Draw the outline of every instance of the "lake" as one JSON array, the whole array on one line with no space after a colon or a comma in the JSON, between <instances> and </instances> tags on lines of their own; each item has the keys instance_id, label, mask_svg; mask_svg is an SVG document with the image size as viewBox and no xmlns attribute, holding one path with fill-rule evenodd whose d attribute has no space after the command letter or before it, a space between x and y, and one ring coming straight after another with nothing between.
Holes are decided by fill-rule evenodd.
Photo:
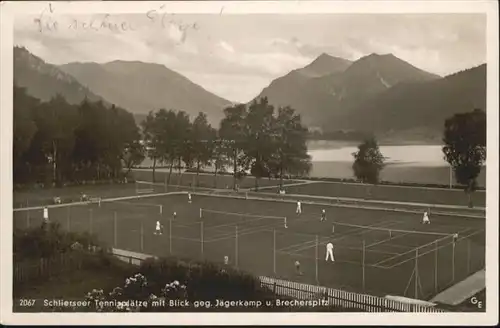
<instances>
[{"instance_id":1,"label":"lake","mask_svg":"<svg viewBox=\"0 0 500 328\"><path fill-rule=\"evenodd\" d=\"M381 179L387 181L396 182L419 183L438 184L449 185L450 181L450 168L447 162L444 160L441 145L380 145L381 152L386 158L386 166L381 173ZM336 141L308 141L308 147L312 162L312 169L310 173L310 177L323 177L348 179L353 178L352 167L353 158L352 153L357 151L357 143ZM484 167L478 179L478 184L485 187L485 176L486 170ZM152 163L148 158L143 162L142 166L150 166ZM454 177L451 178L454 184Z\"/></svg>"},{"instance_id":2,"label":"lake","mask_svg":"<svg viewBox=\"0 0 500 328\"><path fill-rule=\"evenodd\" d=\"M449 166L444 159L441 145L391 145L385 146L381 145L380 150L385 158L387 164L430 166ZM348 162L352 163L353 159L352 153L357 152L357 147L351 143L343 143L328 141L313 141L308 144L309 153L313 162Z\"/></svg>"}]
</instances>

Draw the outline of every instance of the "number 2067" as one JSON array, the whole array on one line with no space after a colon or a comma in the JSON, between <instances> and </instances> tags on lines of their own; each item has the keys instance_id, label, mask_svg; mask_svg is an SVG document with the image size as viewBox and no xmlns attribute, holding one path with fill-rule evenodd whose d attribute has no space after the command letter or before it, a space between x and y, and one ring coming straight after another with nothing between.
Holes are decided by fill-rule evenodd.
<instances>
[{"instance_id":1,"label":"number 2067","mask_svg":"<svg viewBox=\"0 0 500 328\"><path fill-rule=\"evenodd\" d=\"M19 306L26 307L31 307L35 305L35 300L31 299L20 299L19 302Z\"/></svg>"}]
</instances>

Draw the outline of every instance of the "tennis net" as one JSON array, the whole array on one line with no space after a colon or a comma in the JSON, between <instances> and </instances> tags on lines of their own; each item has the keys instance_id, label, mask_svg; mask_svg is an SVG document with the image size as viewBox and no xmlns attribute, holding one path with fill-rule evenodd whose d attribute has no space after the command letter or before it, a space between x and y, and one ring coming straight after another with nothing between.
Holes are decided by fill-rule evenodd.
<instances>
[{"instance_id":1,"label":"tennis net","mask_svg":"<svg viewBox=\"0 0 500 328\"><path fill-rule=\"evenodd\" d=\"M236 229L241 232L256 229L266 229L276 227L284 227L286 224L286 217L262 215L243 213L239 213L220 211L200 208L200 218L205 224L205 231L216 234L219 233L233 233Z\"/></svg>"},{"instance_id":2,"label":"tennis net","mask_svg":"<svg viewBox=\"0 0 500 328\"><path fill-rule=\"evenodd\" d=\"M155 214L163 214L163 205L159 204L143 202L128 201L120 200L115 200L108 202L100 202L99 207L103 209L116 210L124 210L128 211L148 213Z\"/></svg>"}]
</instances>

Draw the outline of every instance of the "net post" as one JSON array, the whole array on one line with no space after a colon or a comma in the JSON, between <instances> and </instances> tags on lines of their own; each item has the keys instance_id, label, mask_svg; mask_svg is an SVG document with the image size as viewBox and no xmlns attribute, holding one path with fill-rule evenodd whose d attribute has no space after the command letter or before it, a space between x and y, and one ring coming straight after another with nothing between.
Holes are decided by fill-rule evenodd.
<instances>
[{"instance_id":1,"label":"net post","mask_svg":"<svg viewBox=\"0 0 500 328\"><path fill-rule=\"evenodd\" d=\"M89 209L89 229L91 235L93 232L93 213L92 209Z\"/></svg>"},{"instance_id":2,"label":"net post","mask_svg":"<svg viewBox=\"0 0 500 328\"><path fill-rule=\"evenodd\" d=\"M316 239L315 256L315 273L316 283L319 284L319 277L318 266L319 248L319 240L318 235L316 235Z\"/></svg>"},{"instance_id":3,"label":"net post","mask_svg":"<svg viewBox=\"0 0 500 328\"><path fill-rule=\"evenodd\" d=\"M169 219L169 254L172 255L172 219Z\"/></svg>"},{"instance_id":4,"label":"net post","mask_svg":"<svg viewBox=\"0 0 500 328\"><path fill-rule=\"evenodd\" d=\"M238 227L236 224L235 229L235 260L236 268L238 268L238 237Z\"/></svg>"},{"instance_id":5,"label":"net post","mask_svg":"<svg viewBox=\"0 0 500 328\"><path fill-rule=\"evenodd\" d=\"M455 240L453 240L452 247L452 282L456 281L455 280Z\"/></svg>"},{"instance_id":6,"label":"net post","mask_svg":"<svg viewBox=\"0 0 500 328\"><path fill-rule=\"evenodd\" d=\"M202 219L202 208L200 208L199 213L199 218Z\"/></svg>"},{"instance_id":7,"label":"net post","mask_svg":"<svg viewBox=\"0 0 500 328\"><path fill-rule=\"evenodd\" d=\"M140 228L140 247L142 253L144 250L144 227L143 222L141 219Z\"/></svg>"},{"instance_id":8,"label":"net post","mask_svg":"<svg viewBox=\"0 0 500 328\"><path fill-rule=\"evenodd\" d=\"M203 221L201 221L200 224L201 243L201 258L204 259L204 228Z\"/></svg>"},{"instance_id":9,"label":"net post","mask_svg":"<svg viewBox=\"0 0 500 328\"><path fill-rule=\"evenodd\" d=\"M471 265L470 264L470 240L471 239L467 238L467 275L469 275L471 270L470 269Z\"/></svg>"},{"instance_id":10,"label":"net post","mask_svg":"<svg viewBox=\"0 0 500 328\"><path fill-rule=\"evenodd\" d=\"M163 213L163 205L159 205L160 211L160 215L164 214Z\"/></svg>"},{"instance_id":11,"label":"net post","mask_svg":"<svg viewBox=\"0 0 500 328\"><path fill-rule=\"evenodd\" d=\"M363 240L362 258L362 290L365 291L365 252L366 248L365 245L366 243L364 239Z\"/></svg>"},{"instance_id":12,"label":"net post","mask_svg":"<svg viewBox=\"0 0 500 328\"><path fill-rule=\"evenodd\" d=\"M435 292L437 295L438 285L438 243L439 242L435 241L435 256L434 263L435 261L434 270L434 286Z\"/></svg>"},{"instance_id":13,"label":"net post","mask_svg":"<svg viewBox=\"0 0 500 328\"><path fill-rule=\"evenodd\" d=\"M114 246L117 247L117 213L115 210L113 213L114 236L113 241L114 239Z\"/></svg>"},{"instance_id":14,"label":"net post","mask_svg":"<svg viewBox=\"0 0 500 328\"><path fill-rule=\"evenodd\" d=\"M67 231L69 232L71 231L70 222L70 208L68 205L67 210Z\"/></svg>"},{"instance_id":15,"label":"net post","mask_svg":"<svg viewBox=\"0 0 500 328\"><path fill-rule=\"evenodd\" d=\"M414 271L415 273L414 277L415 289L415 299L418 299L418 246L415 251L415 267Z\"/></svg>"},{"instance_id":16,"label":"net post","mask_svg":"<svg viewBox=\"0 0 500 328\"><path fill-rule=\"evenodd\" d=\"M276 276L276 229L273 229L273 271Z\"/></svg>"}]
</instances>

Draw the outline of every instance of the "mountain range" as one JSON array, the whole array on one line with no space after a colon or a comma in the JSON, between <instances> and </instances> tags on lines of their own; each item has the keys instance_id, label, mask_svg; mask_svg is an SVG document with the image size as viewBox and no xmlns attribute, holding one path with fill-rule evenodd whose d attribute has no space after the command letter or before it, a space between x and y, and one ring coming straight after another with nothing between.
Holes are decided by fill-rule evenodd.
<instances>
[{"instance_id":1,"label":"mountain range","mask_svg":"<svg viewBox=\"0 0 500 328\"><path fill-rule=\"evenodd\" d=\"M180 74L169 69L163 65L138 62L114 61L105 64L89 63L71 63L60 66L61 70L73 76L83 84L93 90L98 94L109 101L136 114L146 114L151 110L156 110L161 108L183 110L195 117L200 111L206 113L210 123L217 125L223 117L223 109L232 103L209 92Z\"/></svg>"},{"instance_id":2,"label":"mountain range","mask_svg":"<svg viewBox=\"0 0 500 328\"><path fill-rule=\"evenodd\" d=\"M26 48L20 47L14 47L14 83L21 87L25 87L31 95L43 101L47 101L57 94L63 95L68 102L72 104L80 103L86 97L92 101L102 100L106 103L104 99L94 93L88 88L84 87L75 77L62 71L58 66L47 63L38 57L30 53Z\"/></svg>"},{"instance_id":3,"label":"mountain range","mask_svg":"<svg viewBox=\"0 0 500 328\"><path fill-rule=\"evenodd\" d=\"M296 69L272 81L256 98L267 97L270 103L276 106L291 106L301 114L304 123L312 128L319 128L325 132L340 131L352 131L373 132L378 136L393 139L437 140L441 137L444 120L455 113L469 111L475 108L486 109L486 64L443 77L419 69L391 54L371 54L354 61L322 54L305 67ZM28 93L45 101L59 92L71 103L76 103L87 97L92 100L100 100L118 105L134 113L139 121L151 110L162 108L184 110L193 117L202 111L206 113L210 122L216 127L223 116L223 109L232 103L209 92L180 74L158 64L124 61L113 61L105 64L91 63L71 63L59 66L46 63L23 48L15 47L14 52L14 79L17 84L27 88Z\"/></svg>"}]
</instances>

